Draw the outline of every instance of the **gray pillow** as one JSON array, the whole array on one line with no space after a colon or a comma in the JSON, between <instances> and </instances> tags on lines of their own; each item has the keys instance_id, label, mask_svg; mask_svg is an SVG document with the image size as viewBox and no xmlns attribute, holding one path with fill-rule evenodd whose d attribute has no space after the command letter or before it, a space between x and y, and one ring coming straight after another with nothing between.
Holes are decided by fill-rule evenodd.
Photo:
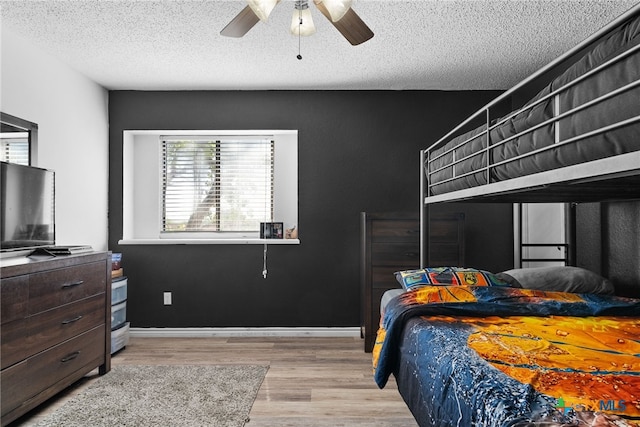
<instances>
[{"instance_id":1,"label":"gray pillow","mask_svg":"<svg viewBox=\"0 0 640 427\"><path fill-rule=\"evenodd\" d=\"M610 295L614 295L614 288L611 282L607 279L599 275L588 270L577 267L563 266L554 266L550 267L542 267L515 269L508 270L495 275L511 284L519 284L522 288L549 291L554 291L580 293L605 294Z\"/></svg>"}]
</instances>

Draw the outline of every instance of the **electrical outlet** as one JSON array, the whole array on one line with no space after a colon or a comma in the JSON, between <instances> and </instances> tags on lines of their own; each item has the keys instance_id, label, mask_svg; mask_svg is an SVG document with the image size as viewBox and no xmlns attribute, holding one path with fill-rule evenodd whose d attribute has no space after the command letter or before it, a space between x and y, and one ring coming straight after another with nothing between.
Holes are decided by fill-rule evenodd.
<instances>
[{"instance_id":1,"label":"electrical outlet","mask_svg":"<svg viewBox=\"0 0 640 427\"><path fill-rule=\"evenodd\" d=\"M170 292L164 292L164 305L172 305L172 293Z\"/></svg>"}]
</instances>

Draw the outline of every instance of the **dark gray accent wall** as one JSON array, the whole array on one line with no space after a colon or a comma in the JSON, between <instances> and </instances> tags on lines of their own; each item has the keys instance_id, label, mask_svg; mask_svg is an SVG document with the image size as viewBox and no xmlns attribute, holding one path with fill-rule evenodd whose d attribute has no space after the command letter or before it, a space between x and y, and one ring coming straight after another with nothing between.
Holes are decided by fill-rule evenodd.
<instances>
[{"instance_id":1,"label":"dark gray accent wall","mask_svg":"<svg viewBox=\"0 0 640 427\"><path fill-rule=\"evenodd\" d=\"M610 279L614 285L618 295L640 298L640 201L630 201L626 202L592 203L577 205L577 266L589 269Z\"/></svg>"},{"instance_id":2,"label":"dark gray accent wall","mask_svg":"<svg viewBox=\"0 0 640 427\"><path fill-rule=\"evenodd\" d=\"M359 212L419 211L419 152L498 94L494 91L465 92L415 91L228 91L158 92L112 91L109 96L110 134L109 250L123 253L124 273L129 278L128 319L134 327L339 327L360 325L359 251ZM300 245L271 245L268 249L268 278L262 278L263 245L257 245L136 245L118 246L122 234L122 131L142 129L297 129L299 133L299 217ZM440 209L464 211L467 219L467 265L500 272L513 266L511 205L475 205L448 205ZM173 305L163 306L163 291L173 292Z\"/></svg>"}]
</instances>

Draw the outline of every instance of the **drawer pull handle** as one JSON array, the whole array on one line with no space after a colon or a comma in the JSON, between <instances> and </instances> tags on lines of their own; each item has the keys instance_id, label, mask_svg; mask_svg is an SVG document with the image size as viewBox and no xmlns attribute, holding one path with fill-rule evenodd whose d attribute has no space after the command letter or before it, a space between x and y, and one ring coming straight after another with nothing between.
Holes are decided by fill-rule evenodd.
<instances>
[{"instance_id":1,"label":"drawer pull handle","mask_svg":"<svg viewBox=\"0 0 640 427\"><path fill-rule=\"evenodd\" d=\"M80 351L76 351L68 355L61 359L61 362L65 363L70 361L76 358L80 355Z\"/></svg>"},{"instance_id":2,"label":"drawer pull handle","mask_svg":"<svg viewBox=\"0 0 640 427\"><path fill-rule=\"evenodd\" d=\"M69 283L62 285L62 289L72 288L73 287L78 286L84 283L83 279L75 282Z\"/></svg>"},{"instance_id":3,"label":"drawer pull handle","mask_svg":"<svg viewBox=\"0 0 640 427\"><path fill-rule=\"evenodd\" d=\"M62 321L63 326L64 325L68 324L73 323L81 319L82 319L83 316L81 315L79 315L71 319L69 319Z\"/></svg>"}]
</instances>

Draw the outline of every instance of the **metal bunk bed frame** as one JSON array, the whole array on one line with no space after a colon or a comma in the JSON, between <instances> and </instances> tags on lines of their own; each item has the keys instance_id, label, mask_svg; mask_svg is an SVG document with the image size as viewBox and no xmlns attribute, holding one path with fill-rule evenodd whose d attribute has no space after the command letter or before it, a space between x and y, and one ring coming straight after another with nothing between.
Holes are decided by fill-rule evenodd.
<instances>
[{"instance_id":1,"label":"metal bunk bed frame","mask_svg":"<svg viewBox=\"0 0 640 427\"><path fill-rule=\"evenodd\" d=\"M640 45L631 48L530 104L516 109L495 123L491 122L491 115L522 93L537 92L579 59L606 35L626 21L640 14L640 3L573 48L501 95L472 115L426 149L420 151L420 204L422 248L421 267L426 265L425 253L429 253L425 237L428 225L429 204L461 201L472 202L529 203L544 202L549 203L556 202L571 203L625 200L640 200L640 150L500 181L491 180L491 170L497 166L564 145L624 126L640 126L640 115L596 130L564 140L559 140L559 121L580 110L640 86L639 79L568 111L559 112L559 95L576 84L612 64L640 51ZM458 164L483 152L475 152L463 158L455 158L455 150L480 135L475 135L437 155L432 157L432 151L443 146L457 136L468 130L474 124L482 123L486 140L483 150L487 162L483 167L455 176L447 180L452 180L483 171L487 184L433 195L430 176L447 167ZM554 124L555 143L506 160L492 163L490 152L497 147L550 124ZM553 117L503 140L491 143L490 131L518 114L553 98ZM447 154L453 155L453 162L439 169L429 171L425 164Z\"/></svg>"}]
</instances>

